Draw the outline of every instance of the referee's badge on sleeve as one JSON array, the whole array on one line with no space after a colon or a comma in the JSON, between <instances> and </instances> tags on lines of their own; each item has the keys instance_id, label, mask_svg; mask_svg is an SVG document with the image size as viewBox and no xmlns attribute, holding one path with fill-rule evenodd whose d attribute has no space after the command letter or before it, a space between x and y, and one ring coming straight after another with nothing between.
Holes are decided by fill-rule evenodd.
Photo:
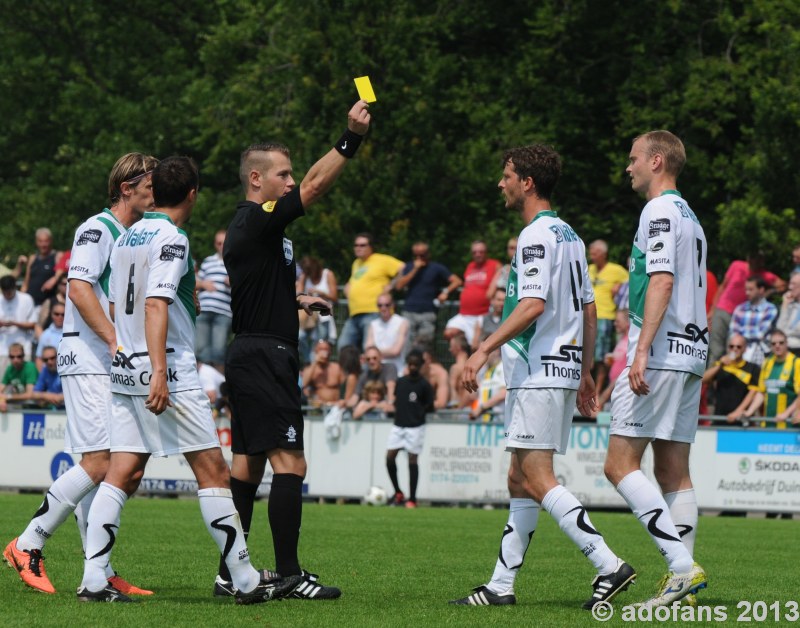
<instances>
[{"instance_id":1,"label":"referee's badge on sleeve","mask_svg":"<svg viewBox=\"0 0 800 628\"><path fill-rule=\"evenodd\" d=\"M284 237L283 240L283 248L286 264L289 265L293 262L293 245L292 241Z\"/></svg>"},{"instance_id":2,"label":"referee's badge on sleeve","mask_svg":"<svg viewBox=\"0 0 800 628\"><path fill-rule=\"evenodd\" d=\"M268 201L263 204L262 205L263 210L267 213L272 213L276 205L277 201Z\"/></svg>"}]
</instances>

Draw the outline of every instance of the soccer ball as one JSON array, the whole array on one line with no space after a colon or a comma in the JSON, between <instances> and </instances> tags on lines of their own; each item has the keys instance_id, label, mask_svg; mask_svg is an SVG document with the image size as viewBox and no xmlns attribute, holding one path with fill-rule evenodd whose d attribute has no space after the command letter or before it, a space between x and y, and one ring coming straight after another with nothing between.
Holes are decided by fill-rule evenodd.
<instances>
[{"instance_id":1,"label":"soccer ball","mask_svg":"<svg viewBox=\"0 0 800 628\"><path fill-rule=\"evenodd\" d=\"M364 500L366 504L374 506L385 506L388 500L387 492L382 487L376 486L372 486L365 496Z\"/></svg>"}]
</instances>

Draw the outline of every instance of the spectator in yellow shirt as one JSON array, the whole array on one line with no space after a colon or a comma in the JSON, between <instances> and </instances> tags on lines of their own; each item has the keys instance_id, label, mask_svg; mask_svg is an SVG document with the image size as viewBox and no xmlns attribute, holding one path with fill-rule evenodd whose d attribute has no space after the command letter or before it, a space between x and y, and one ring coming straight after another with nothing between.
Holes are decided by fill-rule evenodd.
<instances>
[{"instance_id":1,"label":"spectator in yellow shirt","mask_svg":"<svg viewBox=\"0 0 800 628\"><path fill-rule=\"evenodd\" d=\"M356 258L352 265L351 275L343 290L348 300L349 316L339 337L338 345L340 349L347 345L354 345L360 349L363 348L367 330L371 321L378 317L377 299L380 294L388 294L391 289L391 281L404 268L404 262L388 255L374 252L374 240L370 233L360 233L355 237L354 248Z\"/></svg>"},{"instance_id":2,"label":"spectator in yellow shirt","mask_svg":"<svg viewBox=\"0 0 800 628\"><path fill-rule=\"evenodd\" d=\"M597 390L603 390L608 372L608 367L605 361L607 355L611 353L615 345L615 329L614 324L617 309L614 299L621 285L628 281L628 272L620 265L608 261L608 246L606 242L598 239L589 244L589 257L592 262L589 266L588 271L590 279L593 285L597 310L597 333L594 359L595 379Z\"/></svg>"}]
</instances>

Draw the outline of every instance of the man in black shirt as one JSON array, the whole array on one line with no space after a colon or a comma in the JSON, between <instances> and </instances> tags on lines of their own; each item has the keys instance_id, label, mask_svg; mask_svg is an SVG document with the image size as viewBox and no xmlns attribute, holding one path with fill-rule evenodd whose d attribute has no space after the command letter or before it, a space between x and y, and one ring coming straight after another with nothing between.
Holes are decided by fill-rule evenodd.
<instances>
[{"instance_id":1,"label":"man in black shirt","mask_svg":"<svg viewBox=\"0 0 800 628\"><path fill-rule=\"evenodd\" d=\"M388 438L386 463L388 472L396 494L390 501L393 505L402 505L405 498L399 487L396 462L397 455L400 449L405 449L408 456L410 483L409 499L405 503L406 508L416 508L416 491L419 475L418 456L423 450L426 413L433 410L434 394L430 384L420 373L423 362L422 352L413 349L408 355L406 362L408 375L397 380L394 408L394 425Z\"/></svg>"},{"instance_id":2,"label":"man in black shirt","mask_svg":"<svg viewBox=\"0 0 800 628\"><path fill-rule=\"evenodd\" d=\"M706 370L702 380L704 384L715 385L715 401L714 414L726 416L729 423L740 421L741 417L748 406L747 393L758 386L760 371L760 367L744 360L743 355L747 346L746 340L741 334L734 334L728 341L728 353Z\"/></svg>"},{"instance_id":3,"label":"man in black shirt","mask_svg":"<svg viewBox=\"0 0 800 628\"><path fill-rule=\"evenodd\" d=\"M298 187L294 182L288 147L274 143L253 145L241 154L240 177L247 199L239 203L227 234L222 256L230 279L234 337L225 363L232 412L232 494L246 534L249 530L255 496L268 460L274 472L268 508L277 568L279 576L303 575L303 582L291 595L305 599L331 599L341 596L338 588L321 586L316 576L300 569L297 553L302 513L302 487L307 468L303 450L303 417L300 406L297 310L329 312L330 304L322 298L295 294L296 273L292 242L286 238L284 229L329 189L354 153L369 128L370 116L366 101L358 101L349 112L347 129L336 145L311 168ZM231 579L222 562L214 590L215 595L232 595Z\"/></svg>"}]
</instances>

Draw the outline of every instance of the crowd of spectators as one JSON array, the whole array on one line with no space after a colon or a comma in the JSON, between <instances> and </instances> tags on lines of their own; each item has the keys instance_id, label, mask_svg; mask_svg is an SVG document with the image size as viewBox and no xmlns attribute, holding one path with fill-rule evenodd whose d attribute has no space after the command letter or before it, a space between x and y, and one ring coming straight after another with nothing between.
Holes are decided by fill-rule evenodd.
<instances>
[{"instance_id":1,"label":"crowd of spectators","mask_svg":"<svg viewBox=\"0 0 800 628\"><path fill-rule=\"evenodd\" d=\"M475 346L491 334L501 323L510 264L503 264L490 256L487 244L478 238L470 244L471 260L460 277L435 259L427 242L416 241L406 262L376 251L373 235L359 232L354 239L354 260L343 293L348 305L347 317L339 330L334 316L300 314L299 352L303 367L300 384L305 402L314 407L341 407L359 418L380 415L393 406L395 381L406 372L406 358L414 348L422 357L421 375L433 388L433 408L473 420L501 421L505 392L499 353L485 368L480 392L472 395L459 385L460 371ZM731 423L748 424L760 415L777 419L779 426L800 422L800 377L795 355L800 353L800 244L792 252L793 271L788 283L764 267L764 254L756 253L731 263L720 283L709 270L707 298L709 353L701 413L723 416ZM55 361L64 322L70 252L55 250L51 231L42 227L34 233L35 252L17 257L14 267L0 266L0 372L4 373L2 408L10 402L47 407L63 405ZM600 411L613 411L608 402L615 383L625 365L628 322L628 273L624 266L609 260L608 243L597 239L588 246L589 271L598 308L598 333L593 367ZM226 411L224 360L231 329L230 288L221 253L226 233L223 228L214 235L214 253L198 263L196 274L198 313L196 333L198 364L209 400L223 415ZM296 291L322 297L335 306L340 296L336 274L315 256L303 256L298 265ZM442 326L438 323L441 305L457 301L459 311ZM449 368L440 364L434 347L445 342ZM516 251L516 238L507 242L507 255L512 261Z\"/></svg>"}]
</instances>

